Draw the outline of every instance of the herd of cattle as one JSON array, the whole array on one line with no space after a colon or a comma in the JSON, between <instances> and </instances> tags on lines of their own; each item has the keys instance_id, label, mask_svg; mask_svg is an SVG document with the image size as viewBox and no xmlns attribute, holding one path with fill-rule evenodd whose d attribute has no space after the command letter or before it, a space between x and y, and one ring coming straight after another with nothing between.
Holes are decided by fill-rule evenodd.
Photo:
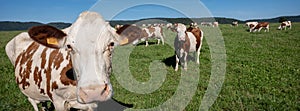
<instances>
[{"instance_id":1,"label":"herd of cattle","mask_svg":"<svg viewBox=\"0 0 300 111\"><path fill-rule=\"evenodd\" d=\"M148 46L148 38L156 38L159 45L161 40L164 45L164 37L162 25L155 24L148 26L144 25L140 27L135 25L117 25L113 28L103 19L101 15L95 12L83 12L73 24L68 28L61 30L51 26L39 26L33 27L26 32L21 33L15 37L7 44L5 49L8 56L15 69L15 79L22 93L27 96L35 111L39 110L37 104L41 102L51 101L57 111L64 111L73 108L84 110L92 110L98 105L94 102L101 101L105 101L111 98L113 92L109 77L110 77L112 66L111 60L114 47L129 44L135 45L141 41L146 41L146 46ZM176 35L174 42L176 61L175 71L178 71L178 63L182 64L183 69L187 70L187 57L189 52L194 52L196 63L199 63L199 58L204 32L199 28L197 23L191 23L189 27L181 23L167 24L164 26L173 31ZM265 22L260 23L256 22L249 22L245 24L250 28L250 32L260 31L263 27L269 30L269 23ZM291 21L285 21L277 29L282 29L291 28ZM218 22L208 23L210 22L204 22L199 25L218 27ZM47 110L48 106L43 104L43 108ZM233 24L236 26L237 22Z\"/></svg>"}]
</instances>

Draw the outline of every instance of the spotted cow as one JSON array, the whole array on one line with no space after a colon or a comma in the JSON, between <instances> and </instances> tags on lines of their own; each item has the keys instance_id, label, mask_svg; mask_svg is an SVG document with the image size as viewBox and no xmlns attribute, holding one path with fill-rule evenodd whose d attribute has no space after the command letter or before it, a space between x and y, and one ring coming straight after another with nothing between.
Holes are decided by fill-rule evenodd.
<instances>
[{"instance_id":1,"label":"spotted cow","mask_svg":"<svg viewBox=\"0 0 300 111\"><path fill-rule=\"evenodd\" d=\"M193 27L185 28L187 27L183 24L179 23L177 26L176 31L177 29L177 34L175 39L174 42L175 51L176 61L175 71L178 71L178 65L180 61L182 65L183 63L183 67L186 71L187 69L187 57L189 52L192 52L197 53L197 57L195 54L195 58L198 65L199 63L200 49L201 49L203 37L203 31L198 27Z\"/></svg>"},{"instance_id":2,"label":"spotted cow","mask_svg":"<svg viewBox=\"0 0 300 111\"><path fill-rule=\"evenodd\" d=\"M12 39L6 46L6 53L14 66L15 72L15 79L22 93L27 96L35 111L39 110L37 104L41 102L51 101L57 111L69 110L71 108L75 108L83 110L92 110L98 105L94 102L101 101L105 101L111 98L113 91L109 78L111 71L111 59L114 46L126 44L131 41L127 38L118 35L108 23L96 12L83 12L73 24L68 29L60 30L51 26L39 26L33 27L27 32L23 32Z\"/></svg>"}]
</instances>

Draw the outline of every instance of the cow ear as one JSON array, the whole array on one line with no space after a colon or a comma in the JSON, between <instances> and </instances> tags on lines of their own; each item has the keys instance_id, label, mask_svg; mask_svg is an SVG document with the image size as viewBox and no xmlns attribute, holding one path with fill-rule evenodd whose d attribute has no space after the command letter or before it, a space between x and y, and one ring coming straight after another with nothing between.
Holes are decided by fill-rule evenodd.
<instances>
[{"instance_id":1,"label":"cow ear","mask_svg":"<svg viewBox=\"0 0 300 111\"><path fill-rule=\"evenodd\" d=\"M119 44L122 45L126 45L131 43L141 38L142 36L142 29L136 26L128 25L124 25L124 26L120 28L116 31L117 35L118 33L120 37Z\"/></svg>"},{"instance_id":2,"label":"cow ear","mask_svg":"<svg viewBox=\"0 0 300 111\"><path fill-rule=\"evenodd\" d=\"M28 33L31 38L35 41L47 47L54 48L58 49L58 48L62 47L64 38L65 37L67 36L64 32L54 27L48 25L44 25L42 26L36 26L29 29Z\"/></svg>"}]
</instances>

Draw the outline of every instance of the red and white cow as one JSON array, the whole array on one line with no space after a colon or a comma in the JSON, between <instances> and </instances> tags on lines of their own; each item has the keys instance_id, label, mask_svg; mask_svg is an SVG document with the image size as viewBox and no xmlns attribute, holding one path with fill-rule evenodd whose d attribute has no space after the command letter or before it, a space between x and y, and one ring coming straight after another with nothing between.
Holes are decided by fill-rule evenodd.
<instances>
[{"instance_id":1,"label":"red and white cow","mask_svg":"<svg viewBox=\"0 0 300 111\"><path fill-rule=\"evenodd\" d=\"M265 31L265 32L269 32L269 22L261 22L256 25L250 24L250 30L248 31L252 32L256 32L256 31L260 32L262 28L263 29L264 27Z\"/></svg>"},{"instance_id":2,"label":"red and white cow","mask_svg":"<svg viewBox=\"0 0 300 111\"><path fill-rule=\"evenodd\" d=\"M183 63L183 67L186 71L187 69L187 61L188 53L191 52L197 53L197 57L195 54L197 64L199 64L200 49L201 49L203 37L203 31L199 29L201 28L195 27L197 28L191 27L190 27L187 29L185 25L180 23L177 26L177 35L175 39L174 44L175 49L176 61L175 71L177 71L179 62Z\"/></svg>"},{"instance_id":3,"label":"red and white cow","mask_svg":"<svg viewBox=\"0 0 300 111\"><path fill-rule=\"evenodd\" d=\"M60 30L50 26L38 26L31 28L28 32L24 32L18 35L9 42L6 46L6 52L11 62L15 68L15 79L22 93L27 96L29 101L33 106L36 111L38 111L38 103L47 101L51 101L57 111L69 110L71 108L76 108L84 110L93 110L92 108L98 106L93 102L100 101L105 101L111 98L113 92L109 77L111 73L111 57L114 45L123 44L130 42L129 40L118 35L108 23L96 12L83 12L73 24L68 29Z\"/></svg>"},{"instance_id":4,"label":"red and white cow","mask_svg":"<svg viewBox=\"0 0 300 111\"><path fill-rule=\"evenodd\" d=\"M162 27L158 26L149 26L151 27L143 28L142 29L142 34L143 32L142 38L144 38L146 42L146 47L149 45L148 40L150 38L154 38L158 40L158 43L159 45L161 40L163 45L164 45L164 42L163 31Z\"/></svg>"},{"instance_id":5,"label":"red and white cow","mask_svg":"<svg viewBox=\"0 0 300 111\"><path fill-rule=\"evenodd\" d=\"M292 24L291 21L286 21L282 22L278 28L280 30L284 30L282 29L286 30L287 26L290 30L292 28Z\"/></svg>"}]
</instances>

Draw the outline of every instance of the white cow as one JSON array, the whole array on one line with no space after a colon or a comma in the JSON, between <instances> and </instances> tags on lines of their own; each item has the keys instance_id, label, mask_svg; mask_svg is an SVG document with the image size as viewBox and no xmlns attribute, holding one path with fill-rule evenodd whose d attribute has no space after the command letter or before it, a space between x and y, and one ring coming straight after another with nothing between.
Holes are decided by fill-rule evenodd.
<instances>
[{"instance_id":1,"label":"white cow","mask_svg":"<svg viewBox=\"0 0 300 111\"><path fill-rule=\"evenodd\" d=\"M73 24L68 29L60 30L50 26L38 26L31 28L28 32L24 32L18 35L9 42L6 46L6 53L15 68L15 79L22 93L27 96L35 111L38 111L38 103L47 101L51 101L57 111L64 111L73 108L84 110L94 110L92 109L98 106L93 102L109 100L113 93L112 86L109 79L111 72L111 57L114 45L118 45L127 44L129 42L127 38L120 37L107 22L96 12L83 12Z\"/></svg>"}]
</instances>

